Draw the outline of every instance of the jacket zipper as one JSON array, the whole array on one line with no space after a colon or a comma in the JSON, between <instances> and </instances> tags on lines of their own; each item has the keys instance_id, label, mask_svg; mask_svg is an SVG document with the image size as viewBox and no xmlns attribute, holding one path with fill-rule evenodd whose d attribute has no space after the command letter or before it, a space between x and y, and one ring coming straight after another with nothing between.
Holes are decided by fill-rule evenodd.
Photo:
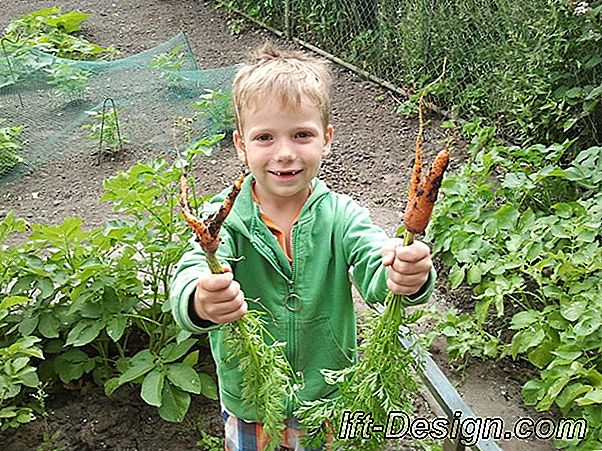
<instances>
[{"instance_id":1,"label":"jacket zipper","mask_svg":"<svg viewBox=\"0 0 602 451\"><path fill-rule=\"evenodd\" d=\"M287 297L288 323L288 339L289 337L288 347L290 351L290 363L294 372L297 373L298 363L298 353L297 320L296 316L300 305L301 299L298 298L295 292L296 271L296 267L295 263L297 254L296 230L298 224L295 224L292 229L292 249L293 253L291 265L291 278L287 280L289 293L288 295L294 302L292 309L288 303L289 299ZM292 399L288 399L286 407L287 417L292 417L294 407Z\"/></svg>"}]
</instances>

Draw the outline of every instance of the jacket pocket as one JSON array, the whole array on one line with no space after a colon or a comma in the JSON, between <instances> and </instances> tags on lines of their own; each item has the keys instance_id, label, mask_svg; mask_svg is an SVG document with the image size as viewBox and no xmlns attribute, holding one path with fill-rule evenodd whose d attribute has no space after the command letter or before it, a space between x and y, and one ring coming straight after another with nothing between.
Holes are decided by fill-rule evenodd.
<instances>
[{"instance_id":1,"label":"jacket pocket","mask_svg":"<svg viewBox=\"0 0 602 451\"><path fill-rule=\"evenodd\" d=\"M298 370L302 372L304 377L304 387L298 396L304 400L313 400L328 396L336 391L336 387L327 384L321 371L325 369L330 370L340 370L349 366L353 363L355 354L355 339L349 343L342 343L336 335L328 317L324 316L319 316L311 320L300 323L298 329Z\"/></svg>"}]
</instances>

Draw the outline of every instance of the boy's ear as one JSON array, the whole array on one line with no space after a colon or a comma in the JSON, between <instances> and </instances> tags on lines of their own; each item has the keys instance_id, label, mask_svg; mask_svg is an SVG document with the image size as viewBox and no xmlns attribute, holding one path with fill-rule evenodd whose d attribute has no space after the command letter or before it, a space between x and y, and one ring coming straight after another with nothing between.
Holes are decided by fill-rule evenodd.
<instances>
[{"instance_id":1,"label":"boy's ear","mask_svg":"<svg viewBox=\"0 0 602 451\"><path fill-rule=\"evenodd\" d=\"M234 130L233 135L233 140L236 150L237 150L237 154L242 163L246 165L247 163L246 151L244 141L242 136L239 132L238 130Z\"/></svg>"},{"instance_id":2,"label":"boy's ear","mask_svg":"<svg viewBox=\"0 0 602 451\"><path fill-rule=\"evenodd\" d=\"M323 156L327 156L330 152L333 138L334 130L334 128L332 124L328 124L325 131L324 138Z\"/></svg>"}]
</instances>

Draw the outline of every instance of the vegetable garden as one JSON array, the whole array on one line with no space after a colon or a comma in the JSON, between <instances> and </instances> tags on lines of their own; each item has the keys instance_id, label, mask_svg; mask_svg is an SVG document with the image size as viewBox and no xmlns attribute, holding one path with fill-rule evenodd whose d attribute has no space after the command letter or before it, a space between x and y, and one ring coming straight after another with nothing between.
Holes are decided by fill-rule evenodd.
<instances>
[{"instance_id":1,"label":"vegetable garden","mask_svg":"<svg viewBox=\"0 0 602 451\"><path fill-rule=\"evenodd\" d=\"M602 6L601 2L537 1L522 9L478 1L478 15L463 1L400 3L394 12L389 2L292 2L223 2L155 1L117 6L105 1L54 8L37 0L8 6L0 66L0 175L11 181L2 188L0 214L0 445L5 449L221 449L216 383L206 338L182 333L172 320L168 298L170 274L193 234L180 213L180 176L190 173L189 220L199 212L204 200L231 184L242 171L228 137L233 123L226 85L235 65L270 34L244 22L240 14L278 29L293 38L321 48L404 89L405 98L336 67L333 97L335 134L333 153L322 168L322 176L334 190L346 193L371 209L375 220L392 234L397 232L413 161L416 136L423 140L424 152L430 161L444 145L451 149L451 160L425 241L432 243L440 277L435 298L427 310L415 313L424 346L446 344L441 364L458 383L478 365L512 370L497 373L503 386L511 386L515 415L587 421L586 437L535 442L511 441L506 449L602 449L602 152L600 133L602 110ZM57 420L55 413L80 396L100 404L121 399L137 407L122 414L125 427L110 421L111 406L104 411L105 420ZM73 117L81 121L62 135L30 135L39 124L30 110L35 100L49 103L56 124ZM132 93L141 82L135 73L112 68L150 48L144 63L146 90ZM487 23L498 25L478 49L452 38ZM123 103L99 80L103 72L123 84L134 100ZM418 123L419 99L424 97L435 110L452 112L449 118L430 113ZM379 387L348 384L340 388L369 398ZM440 442L388 443L406 449L439 449ZM250 389L261 402L282 396L259 387ZM308 417L318 418L333 406L307 406ZM169 46L160 46L182 30L188 38ZM287 370L275 356L273 382ZM28 164L28 147L38 147L40 158ZM400 391L411 376L391 380ZM33 76L36 89L17 91ZM142 429L143 422L153 424L160 437ZM351 37L346 48L337 34L343 30ZM409 197L417 202L418 183L414 180ZM154 104L157 92L172 103ZM377 327L369 319L363 339ZM473 406L482 416L488 402ZM381 371L362 367L357 374ZM345 383L346 374L329 376ZM368 20L364 10L375 8ZM285 46L291 42L270 37Z\"/></svg>"}]
</instances>

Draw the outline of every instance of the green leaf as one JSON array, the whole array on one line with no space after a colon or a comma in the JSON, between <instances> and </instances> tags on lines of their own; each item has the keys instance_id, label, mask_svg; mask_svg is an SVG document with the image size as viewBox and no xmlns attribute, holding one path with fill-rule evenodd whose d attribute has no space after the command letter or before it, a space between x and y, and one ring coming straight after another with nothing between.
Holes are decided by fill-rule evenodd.
<instances>
[{"instance_id":1,"label":"green leaf","mask_svg":"<svg viewBox=\"0 0 602 451\"><path fill-rule=\"evenodd\" d=\"M592 390L594 388L589 385L585 385L579 382L570 385L565 388L555 400L556 404L562 409L569 407L577 397Z\"/></svg>"},{"instance_id":2,"label":"green leaf","mask_svg":"<svg viewBox=\"0 0 602 451\"><path fill-rule=\"evenodd\" d=\"M457 265L454 265L451 269L449 274L449 278L452 290L460 286L464 279L465 275L465 268Z\"/></svg>"},{"instance_id":3,"label":"green leaf","mask_svg":"<svg viewBox=\"0 0 602 451\"><path fill-rule=\"evenodd\" d=\"M39 379L36 373L36 369L32 367L28 367L19 372L16 376L17 380L22 384L28 387L34 388L39 385Z\"/></svg>"},{"instance_id":4,"label":"green leaf","mask_svg":"<svg viewBox=\"0 0 602 451\"><path fill-rule=\"evenodd\" d=\"M545 385L543 381L539 380L530 380L523 386L522 390L522 394L525 400L525 404L530 405L534 405L544 396L545 390Z\"/></svg>"},{"instance_id":5,"label":"green leaf","mask_svg":"<svg viewBox=\"0 0 602 451\"><path fill-rule=\"evenodd\" d=\"M172 344L168 345L160 351L160 355L166 363L172 362L177 360L187 353L192 346L198 341L191 338L177 344Z\"/></svg>"},{"instance_id":6,"label":"green leaf","mask_svg":"<svg viewBox=\"0 0 602 451\"><path fill-rule=\"evenodd\" d=\"M174 422L178 422L182 421L189 407L191 399L189 394L177 388L172 386L168 383L165 383L163 388L161 405L158 410L159 415L166 421Z\"/></svg>"},{"instance_id":7,"label":"green leaf","mask_svg":"<svg viewBox=\"0 0 602 451\"><path fill-rule=\"evenodd\" d=\"M115 391L118 388L122 385L120 382L119 377L109 378L105 383L104 386L105 395L107 396L111 396Z\"/></svg>"},{"instance_id":8,"label":"green leaf","mask_svg":"<svg viewBox=\"0 0 602 451\"><path fill-rule=\"evenodd\" d=\"M104 325L101 321L89 320L80 320L67 336L66 345L82 346L91 342L98 336Z\"/></svg>"},{"instance_id":9,"label":"green leaf","mask_svg":"<svg viewBox=\"0 0 602 451\"><path fill-rule=\"evenodd\" d=\"M476 265L470 265L467 274L467 283L472 284L478 284L480 283L482 279L482 275L480 267L477 263Z\"/></svg>"},{"instance_id":10,"label":"green leaf","mask_svg":"<svg viewBox=\"0 0 602 451\"><path fill-rule=\"evenodd\" d=\"M495 216L498 226L502 229L510 230L514 227L518 219L519 215L518 211L511 205L505 205L496 211Z\"/></svg>"},{"instance_id":11,"label":"green leaf","mask_svg":"<svg viewBox=\"0 0 602 451\"><path fill-rule=\"evenodd\" d=\"M183 361L183 363L191 367L193 367L198 363L199 357L199 351L197 350L189 354Z\"/></svg>"},{"instance_id":12,"label":"green leaf","mask_svg":"<svg viewBox=\"0 0 602 451\"><path fill-rule=\"evenodd\" d=\"M563 318L567 319L569 321L575 321L580 318L587 308L587 301L580 299L571 299L566 301L564 300L561 301L561 305L560 312Z\"/></svg>"},{"instance_id":13,"label":"green leaf","mask_svg":"<svg viewBox=\"0 0 602 451\"><path fill-rule=\"evenodd\" d=\"M150 405L158 407L161 405L163 388L165 379L165 375L160 370L155 369L146 375L143 381L141 389L141 396L144 401Z\"/></svg>"},{"instance_id":14,"label":"green leaf","mask_svg":"<svg viewBox=\"0 0 602 451\"><path fill-rule=\"evenodd\" d=\"M40 318L39 314L35 314L32 316L27 316L23 319L22 319L18 329L22 336L28 336L32 334L35 329L37 328Z\"/></svg>"},{"instance_id":15,"label":"green leaf","mask_svg":"<svg viewBox=\"0 0 602 451\"><path fill-rule=\"evenodd\" d=\"M130 366L119 378L121 384L132 381L145 374L155 367L155 358L149 350L143 350L136 354L130 361Z\"/></svg>"},{"instance_id":16,"label":"green leaf","mask_svg":"<svg viewBox=\"0 0 602 451\"><path fill-rule=\"evenodd\" d=\"M81 378L86 371L90 371L94 366L94 361L88 357L86 353L79 349L71 349L55 358L53 366L60 379L65 383Z\"/></svg>"},{"instance_id":17,"label":"green leaf","mask_svg":"<svg viewBox=\"0 0 602 451\"><path fill-rule=\"evenodd\" d=\"M14 306L19 304L28 302L30 298L23 296L9 296L5 298L0 303L0 311L5 310L7 310Z\"/></svg>"},{"instance_id":18,"label":"green leaf","mask_svg":"<svg viewBox=\"0 0 602 451\"><path fill-rule=\"evenodd\" d=\"M510 329L523 329L541 320L541 316L540 312L533 310L529 310L521 312L514 315L511 321Z\"/></svg>"},{"instance_id":19,"label":"green leaf","mask_svg":"<svg viewBox=\"0 0 602 451\"><path fill-rule=\"evenodd\" d=\"M191 367L183 363L175 363L167 366L167 377L170 382L177 387L185 391L197 394L201 394L201 384L198 373Z\"/></svg>"},{"instance_id":20,"label":"green leaf","mask_svg":"<svg viewBox=\"0 0 602 451\"><path fill-rule=\"evenodd\" d=\"M556 345L549 341L544 341L543 343L532 350L528 354L528 358L530 362L538 368L543 368L553 360L554 358L552 351L555 349Z\"/></svg>"},{"instance_id":21,"label":"green leaf","mask_svg":"<svg viewBox=\"0 0 602 451\"><path fill-rule=\"evenodd\" d=\"M575 400L575 403L579 406L585 406L595 404L602 404L602 388L598 388L588 392L582 397Z\"/></svg>"},{"instance_id":22,"label":"green leaf","mask_svg":"<svg viewBox=\"0 0 602 451\"><path fill-rule=\"evenodd\" d=\"M600 85L595 88L591 90L588 94L585 99L586 101L595 99L598 97L602 96L602 85ZM600 57L598 57L598 64L600 61Z\"/></svg>"},{"instance_id":23,"label":"green leaf","mask_svg":"<svg viewBox=\"0 0 602 451\"><path fill-rule=\"evenodd\" d=\"M602 324L601 323L600 317L590 316L583 319L574 326L573 330L577 336L583 337L588 336L592 334L598 330Z\"/></svg>"},{"instance_id":24,"label":"green leaf","mask_svg":"<svg viewBox=\"0 0 602 451\"><path fill-rule=\"evenodd\" d=\"M126 324L127 324L127 320L125 316L119 315L114 317L110 319L106 327L107 333L112 340L116 342L121 338L125 330Z\"/></svg>"},{"instance_id":25,"label":"green leaf","mask_svg":"<svg viewBox=\"0 0 602 451\"><path fill-rule=\"evenodd\" d=\"M213 400L217 400L218 398L217 386L213 379L209 375L205 373L199 373L199 377L201 384L201 393L206 397Z\"/></svg>"},{"instance_id":26,"label":"green leaf","mask_svg":"<svg viewBox=\"0 0 602 451\"><path fill-rule=\"evenodd\" d=\"M42 315L41 316L38 328L41 334L46 338L57 338L59 335L60 321L51 313L47 313Z\"/></svg>"},{"instance_id":27,"label":"green leaf","mask_svg":"<svg viewBox=\"0 0 602 451\"><path fill-rule=\"evenodd\" d=\"M565 97L573 99L578 98L582 95L582 93L583 89L580 87L573 87L565 92Z\"/></svg>"}]
</instances>

